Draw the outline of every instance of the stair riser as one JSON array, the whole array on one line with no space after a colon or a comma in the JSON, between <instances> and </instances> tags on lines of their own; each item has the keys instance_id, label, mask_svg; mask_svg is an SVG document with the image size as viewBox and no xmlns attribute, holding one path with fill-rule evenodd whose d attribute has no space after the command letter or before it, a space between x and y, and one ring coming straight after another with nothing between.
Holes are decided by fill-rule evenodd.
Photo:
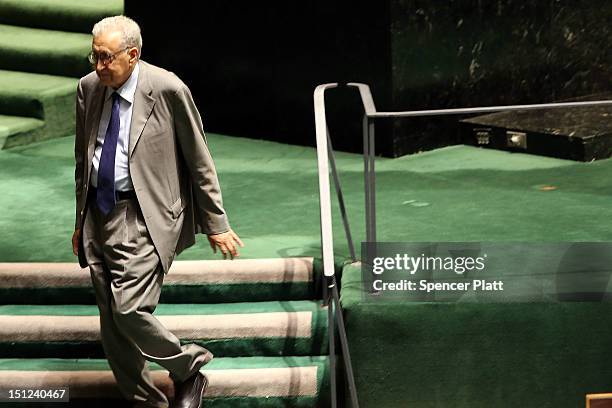
<instances>
[{"instance_id":1,"label":"stair riser","mask_svg":"<svg viewBox=\"0 0 612 408\"><path fill-rule=\"evenodd\" d=\"M0 61L0 69L19 71L79 78L85 75L91 71L91 67L86 58L89 48L88 46L82 53L75 55L59 55L55 53L40 53L36 54L30 53L25 53L18 50L0 48L0 54L4 56Z\"/></svg>"},{"instance_id":2,"label":"stair riser","mask_svg":"<svg viewBox=\"0 0 612 408\"><path fill-rule=\"evenodd\" d=\"M33 99L31 97L19 95L5 95L0 98L0 114L22 116L35 118L45 120L43 100Z\"/></svg>"},{"instance_id":3,"label":"stair riser","mask_svg":"<svg viewBox=\"0 0 612 408\"><path fill-rule=\"evenodd\" d=\"M44 126L39 128L20 132L12 133L6 137L0 138L0 149L8 148L21 145L32 143L36 141L45 139L46 137Z\"/></svg>"},{"instance_id":4,"label":"stair riser","mask_svg":"<svg viewBox=\"0 0 612 408\"><path fill-rule=\"evenodd\" d=\"M24 145L38 141L74 134L75 124L75 111L74 107L75 99L75 94L68 94L59 96L40 97L39 99L33 99L23 96L5 96L0 99L0 114L11 115L16 115L36 118L45 120L45 127L38 132L24 134L22 137L12 136L6 139L3 148L7 148Z\"/></svg>"},{"instance_id":5,"label":"stair riser","mask_svg":"<svg viewBox=\"0 0 612 408\"><path fill-rule=\"evenodd\" d=\"M321 298L320 289L312 282L267 283L262 282L253 284L193 285L178 285L164 284L159 303L214 303L237 302L250 302L280 300L307 300ZM0 288L0 304L96 304L93 289L89 287L51 288L40 287L36 288Z\"/></svg>"}]
</instances>

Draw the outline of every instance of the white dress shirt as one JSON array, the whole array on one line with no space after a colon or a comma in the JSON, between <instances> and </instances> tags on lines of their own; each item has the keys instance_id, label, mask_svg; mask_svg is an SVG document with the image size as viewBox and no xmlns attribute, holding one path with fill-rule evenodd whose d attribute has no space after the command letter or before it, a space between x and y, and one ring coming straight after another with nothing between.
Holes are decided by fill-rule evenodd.
<instances>
[{"instance_id":1,"label":"white dress shirt","mask_svg":"<svg viewBox=\"0 0 612 408\"><path fill-rule=\"evenodd\" d=\"M132 73L128 79L116 92L120 95L120 127L115 158L115 191L122 191L133 190L133 186L130 177L128 157L129 149L129 137L134 97L138 80L139 68L138 62ZM98 169L106 132L109 124L112 107L112 93L116 91L112 87L106 87L105 97L100 122L92 165L91 182L92 186L97 187L97 183Z\"/></svg>"}]
</instances>

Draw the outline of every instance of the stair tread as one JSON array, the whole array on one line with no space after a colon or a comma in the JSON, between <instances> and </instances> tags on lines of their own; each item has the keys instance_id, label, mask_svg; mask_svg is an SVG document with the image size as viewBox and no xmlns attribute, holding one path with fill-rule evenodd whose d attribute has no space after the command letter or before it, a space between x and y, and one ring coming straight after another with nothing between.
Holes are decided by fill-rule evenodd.
<instances>
[{"instance_id":1,"label":"stair tread","mask_svg":"<svg viewBox=\"0 0 612 408\"><path fill-rule=\"evenodd\" d=\"M91 34L85 34L59 31L55 30L42 29L0 24L0 52L5 50L18 51L24 53L72 55L80 55L84 60L91 49Z\"/></svg>"},{"instance_id":2,"label":"stair tread","mask_svg":"<svg viewBox=\"0 0 612 408\"><path fill-rule=\"evenodd\" d=\"M16 116L6 115L0 115L0 138L4 138L17 133L25 132L39 128L44 127L44 121L38 119L27 117Z\"/></svg>"},{"instance_id":3,"label":"stair tread","mask_svg":"<svg viewBox=\"0 0 612 408\"><path fill-rule=\"evenodd\" d=\"M99 13L103 14L115 10L119 12L123 11L123 0L97 0L94 2L84 2L81 0L2 0L3 5L11 5L16 7L42 10L47 11L56 11L54 12L65 11L75 14L82 13Z\"/></svg>"},{"instance_id":4,"label":"stair tread","mask_svg":"<svg viewBox=\"0 0 612 408\"><path fill-rule=\"evenodd\" d=\"M227 260L185 260L173 262L171 269L165 277L160 300L161 303L213 303L306 300L320 298L319 285L320 274L312 257L294 257L292 258L267 258ZM12 263L0 263L0 303L9 304L95 304L95 298L91 284L91 278L88 268L83 269L75 262L14 262Z\"/></svg>"},{"instance_id":5,"label":"stair tread","mask_svg":"<svg viewBox=\"0 0 612 408\"><path fill-rule=\"evenodd\" d=\"M209 382L204 399L235 397L258 398L281 397L318 397L325 386L328 368L328 357L253 357L215 358L200 370L208 377ZM0 359L0 385L1 389L18 387L22 388L69 387L70 398L120 398L115 379L106 360L68 359ZM152 380L163 390L169 391L174 387L167 371L155 363L149 363Z\"/></svg>"},{"instance_id":6,"label":"stair tread","mask_svg":"<svg viewBox=\"0 0 612 408\"><path fill-rule=\"evenodd\" d=\"M215 305L217 304L158 305L155 314L162 324L182 340L195 341L211 341L215 342L223 340L243 343L252 339L287 339L293 347L300 349L325 341L327 330L327 310L314 301L287 301L285 302L262 302ZM71 305L48 306L37 305L21 306L6 305L0 307L0 343L6 345L2 352L12 356L17 354L20 345L50 343L90 344L99 341L100 333L100 325L97 305ZM278 345L267 344L263 349L276 353ZM298 339L306 343L299 345L293 342ZM226 344L225 350L232 345Z\"/></svg>"},{"instance_id":7,"label":"stair tread","mask_svg":"<svg viewBox=\"0 0 612 408\"><path fill-rule=\"evenodd\" d=\"M123 14L123 0L99 0L87 2L76 0L1 0L0 5L0 21L8 23L38 27L46 27L67 29L74 31L86 33L90 31L94 23L107 16Z\"/></svg>"},{"instance_id":8,"label":"stair tread","mask_svg":"<svg viewBox=\"0 0 612 408\"><path fill-rule=\"evenodd\" d=\"M43 96L65 95L71 93L76 93L77 79L69 77L31 73L16 71L0 70L0 98L13 96L24 97L28 97L32 99Z\"/></svg>"},{"instance_id":9,"label":"stair tread","mask_svg":"<svg viewBox=\"0 0 612 408\"><path fill-rule=\"evenodd\" d=\"M280 283L293 282L311 282L313 278L313 259L308 257L301 258L253 259L242 259L230 261L222 260L175 261L164 279L164 285L255 283L268 282ZM0 288L41 286L47 287L89 287L91 283L88 269L83 269L76 263L0 263Z\"/></svg>"},{"instance_id":10,"label":"stair tread","mask_svg":"<svg viewBox=\"0 0 612 408\"><path fill-rule=\"evenodd\" d=\"M4 55L0 60L0 69L79 78L87 74L92 69L86 57L91 48L91 35L54 30L31 28L4 24L0 24L0 55Z\"/></svg>"}]
</instances>

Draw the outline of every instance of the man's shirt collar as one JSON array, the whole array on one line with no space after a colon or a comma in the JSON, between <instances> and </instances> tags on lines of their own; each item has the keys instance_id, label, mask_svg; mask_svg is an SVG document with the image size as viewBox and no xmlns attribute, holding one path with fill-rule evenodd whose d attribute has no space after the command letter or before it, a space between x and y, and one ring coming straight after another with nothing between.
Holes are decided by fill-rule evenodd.
<instances>
[{"instance_id":1,"label":"man's shirt collar","mask_svg":"<svg viewBox=\"0 0 612 408\"><path fill-rule=\"evenodd\" d=\"M120 88L115 91L112 87L106 87L106 93L105 100L110 99L113 92L117 92L123 99L127 101L131 104L133 104L136 89L138 80L139 72L139 63L138 61L132 73L128 79Z\"/></svg>"}]
</instances>

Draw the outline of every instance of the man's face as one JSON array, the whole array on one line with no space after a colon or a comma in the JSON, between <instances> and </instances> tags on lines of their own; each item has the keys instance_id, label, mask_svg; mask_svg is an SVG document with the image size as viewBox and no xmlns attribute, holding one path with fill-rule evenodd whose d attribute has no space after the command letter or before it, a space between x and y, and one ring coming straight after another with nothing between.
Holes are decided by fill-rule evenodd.
<instances>
[{"instance_id":1,"label":"man's face","mask_svg":"<svg viewBox=\"0 0 612 408\"><path fill-rule=\"evenodd\" d=\"M124 49L122 42L121 32L115 31L113 32L103 33L93 39L92 46L92 51L99 56L112 56L109 61L105 61L101 58L98 59L95 68L97 74L101 82L105 85L116 89L123 85L129 77L137 61L138 52L137 48Z\"/></svg>"}]
</instances>

